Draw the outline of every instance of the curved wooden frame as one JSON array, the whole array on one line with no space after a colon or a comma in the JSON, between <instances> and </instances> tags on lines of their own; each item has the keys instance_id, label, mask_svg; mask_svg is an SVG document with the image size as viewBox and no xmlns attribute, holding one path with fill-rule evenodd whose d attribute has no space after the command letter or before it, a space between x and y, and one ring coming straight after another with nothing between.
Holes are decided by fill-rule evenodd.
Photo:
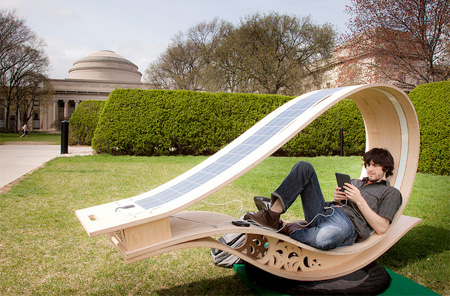
<instances>
[{"instance_id":1,"label":"curved wooden frame","mask_svg":"<svg viewBox=\"0 0 450 296\"><path fill-rule=\"evenodd\" d=\"M321 280L338 277L352 272L363 267L377 258L388 249L410 229L420 223L420 219L404 216L402 214L410 195L416 174L420 145L418 120L414 108L407 95L398 88L384 84L373 84L347 87L331 90L330 95L320 99L298 118L273 137L277 140L264 145L236 166L234 170L222 174L220 182L213 184L205 184L204 189L198 190L163 209L157 209L153 211L129 213L116 210L125 203L116 202L77 211L77 216L90 236L107 235L127 262L132 262L169 251L193 247L208 247L221 249L237 256L262 269L282 277L298 280ZM396 164L393 176L389 178L390 182L402 192L403 202L388 230L384 235L373 234L363 242L329 251L322 251L303 244L283 235L253 226L247 228L237 227L230 223L237 218L221 214L206 212L179 212L201 200L228 184L269 156L321 114L346 97L353 100L362 114L366 130L366 149L377 147L387 148L392 154ZM248 136L271 118L271 114L229 145L191 171L195 173L240 143ZM242 247L233 249L211 238L220 234L247 232L247 240ZM307 97L311 94L306 94L291 101L272 113L281 112L297 101ZM163 190L184 176L183 175L165 184L155 191ZM365 175L364 167L361 174Z\"/></svg>"}]
</instances>

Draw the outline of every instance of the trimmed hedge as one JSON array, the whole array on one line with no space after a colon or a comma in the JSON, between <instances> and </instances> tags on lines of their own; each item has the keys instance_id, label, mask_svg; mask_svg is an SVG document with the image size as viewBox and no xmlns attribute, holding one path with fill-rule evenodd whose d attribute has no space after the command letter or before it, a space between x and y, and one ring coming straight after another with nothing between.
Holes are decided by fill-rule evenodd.
<instances>
[{"instance_id":1,"label":"trimmed hedge","mask_svg":"<svg viewBox=\"0 0 450 296\"><path fill-rule=\"evenodd\" d=\"M215 153L256 123L266 115L292 98L283 96L243 94L203 93L186 91L138 90L115 90L107 101L85 101L80 104L70 120L71 136L71 144L90 144L102 107L106 103L103 115L100 120L92 145L97 152L102 153L140 155L169 155L178 154L207 155ZM342 126L345 132L344 149L345 155L361 155L365 148L365 135L363 119L355 104L350 100L343 100L320 116L278 151L274 155L300 156L339 155L339 131ZM450 81L422 85L413 90L409 95L416 109L421 129L421 149L418 171L443 175L450 175Z\"/></svg>"},{"instance_id":2,"label":"trimmed hedge","mask_svg":"<svg viewBox=\"0 0 450 296\"><path fill-rule=\"evenodd\" d=\"M168 155L172 154L207 155L214 153L234 139L257 122L265 115L292 98L287 97L268 95L230 94L219 93L215 94L188 91L138 90L116 90L112 92L108 100L93 139L93 148L100 153L140 155Z\"/></svg>"},{"instance_id":3,"label":"trimmed hedge","mask_svg":"<svg viewBox=\"0 0 450 296\"><path fill-rule=\"evenodd\" d=\"M91 145L91 142L100 117L101 112L106 102L104 101L83 101L79 104L69 120L69 145Z\"/></svg>"},{"instance_id":4,"label":"trimmed hedge","mask_svg":"<svg viewBox=\"0 0 450 296\"><path fill-rule=\"evenodd\" d=\"M215 153L244 132L269 113L293 98L288 96L220 93L205 93L188 91L140 90L115 90L110 96L104 109L92 142L93 148L100 153L139 155L171 155L175 154L208 155ZM345 151L349 154L363 154L365 144L364 127L361 115L353 102L345 100L322 115L303 131L278 151L275 155L302 156L335 155L339 153L339 130L342 125L346 131ZM339 114L345 114L341 119Z\"/></svg>"},{"instance_id":5,"label":"trimmed hedge","mask_svg":"<svg viewBox=\"0 0 450 296\"><path fill-rule=\"evenodd\" d=\"M450 175L450 81L441 82L431 83L418 86L409 94L417 113L420 126L421 144L418 170L422 172L443 175Z\"/></svg>"}]
</instances>

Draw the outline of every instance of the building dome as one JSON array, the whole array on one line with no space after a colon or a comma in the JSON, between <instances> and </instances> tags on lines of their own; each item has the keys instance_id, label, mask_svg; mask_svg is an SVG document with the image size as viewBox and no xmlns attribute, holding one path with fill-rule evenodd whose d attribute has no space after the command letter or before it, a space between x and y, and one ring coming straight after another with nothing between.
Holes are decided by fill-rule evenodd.
<instances>
[{"instance_id":1,"label":"building dome","mask_svg":"<svg viewBox=\"0 0 450 296\"><path fill-rule=\"evenodd\" d=\"M108 50L101 50L101 51L91 54L75 62L69 72L69 79L94 80L107 81L122 82L141 83L142 74L138 71L138 67L134 64L120 55Z\"/></svg>"}]
</instances>

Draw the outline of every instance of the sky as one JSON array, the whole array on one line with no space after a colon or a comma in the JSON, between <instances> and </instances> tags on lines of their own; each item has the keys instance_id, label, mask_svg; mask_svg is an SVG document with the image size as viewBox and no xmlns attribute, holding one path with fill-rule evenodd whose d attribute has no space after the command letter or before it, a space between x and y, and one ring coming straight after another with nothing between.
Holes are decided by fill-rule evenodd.
<instances>
[{"instance_id":1,"label":"sky","mask_svg":"<svg viewBox=\"0 0 450 296\"><path fill-rule=\"evenodd\" d=\"M48 76L53 79L63 79L69 77L68 71L75 61L100 50L111 50L136 64L143 75L148 66L157 59L166 49L171 39L178 33L185 32L199 23L211 21L216 17L238 25L241 19L256 13L265 14L274 12L302 17L310 16L313 22L317 24L331 23L340 34L346 31L349 15L344 12L345 6L351 4L351 0L221 0L109 0L0 0L0 9L16 10L16 16L25 20L25 24L46 42L45 51L50 60L51 66Z\"/></svg>"}]
</instances>

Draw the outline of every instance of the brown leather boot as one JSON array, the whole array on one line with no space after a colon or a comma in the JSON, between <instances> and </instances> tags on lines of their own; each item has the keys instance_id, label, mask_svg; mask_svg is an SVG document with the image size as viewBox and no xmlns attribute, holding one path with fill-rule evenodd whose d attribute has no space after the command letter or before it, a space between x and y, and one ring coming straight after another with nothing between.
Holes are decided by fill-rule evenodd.
<instances>
[{"instance_id":1,"label":"brown leather boot","mask_svg":"<svg viewBox=\"0 0 450 296\"><path fill-rule=\"evenodd\" d=\"M255 213L251 212L247 212L244 216L244 220L248 220L253 221L262 226L270 228L274 230L280 230L283 225L283 223L280 217L281 214L274 212L269 209L264 209Z\"/></svg>"},{"instance_id":2,"label":"brown leather boot","mask_svg":"<svg viewBox=\"0 0 450 296\"><path fill-rule=\"evenodd\" d=\"M301 220L299 221L289 222L284 225L284 227L278 232L289 236L296 230L308 227L307 225L307 221L305 220Z\"/></svg>"}]
</instances>

